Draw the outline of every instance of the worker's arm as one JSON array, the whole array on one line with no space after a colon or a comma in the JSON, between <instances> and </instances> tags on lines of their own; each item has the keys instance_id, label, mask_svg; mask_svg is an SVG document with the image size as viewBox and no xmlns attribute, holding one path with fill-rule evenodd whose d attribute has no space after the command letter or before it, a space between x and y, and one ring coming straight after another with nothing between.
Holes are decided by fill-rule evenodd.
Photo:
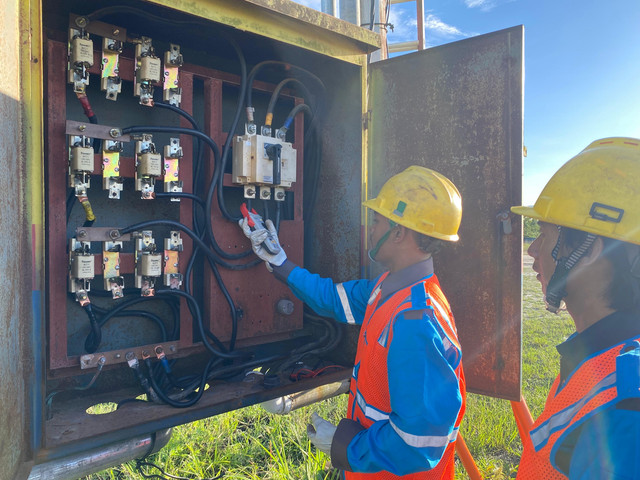
<instances>
[{"instance_id":1,"label":"worker's arm","mask_svg":"<svg viewBox=\"0 0 640 480\"><path fill-rule=\"evenodd\" d=\"M455 369L460 359L458 353L446 348L434 322L426 314L419 319L408 319L408 315L400 314L393 323L387 362L391 411L388 419L376 421L368 429L356 430L351 420L342 420L335 435L331 453L334 466L357 472L375 472L385 470L398 475L404 475L433 468L438 464L448 444L457 434L454 428L462 403Z\"/></svg>"},{"instance_id":2,"label":"worker's arm","mask_svg":"<svg viewBox=\"0 0 640 480\"><path fill-rule=\"evenodd\" d=\"M274 275L288 285L296 297L303 301L319 315L331 317L344 323L362 324L369 297L376 282L368 280L356 280L335 284L332 279L322 277L296 265L287 259L282 266L274 267Z\"/></svg>"},{"instance_id":3,"label":"worker's arm","mask_svg":"<svg viewBox=\"0 0 640 480\"><path fill-rule=\"evenodd\" d=\"M594 416L585 422L580 431L571 458L568 476L570 480L590 480L607 479L616 480L640 478L640 411L634 410L611 408Z\"/></svg>"}]
</instances>

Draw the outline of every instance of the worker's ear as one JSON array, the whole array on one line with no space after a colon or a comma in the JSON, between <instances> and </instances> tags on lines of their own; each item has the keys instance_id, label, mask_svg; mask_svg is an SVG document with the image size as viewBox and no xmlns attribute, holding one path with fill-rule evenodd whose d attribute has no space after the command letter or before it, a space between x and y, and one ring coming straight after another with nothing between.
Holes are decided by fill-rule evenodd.
<instances>
[{"instance_id":1,"label":"worker's ear","mask_svg":"<svg viewBox=\"0 0 640 480\"><path fill-rule=\"evenodd\" d=\"M398 243L402 241L408 233L408 229L401 225L396 225L394 228L395 232L392 233L392 238L394 242Z\"/></svg>"},{"instance_id":2,"label":"worker's ear","mask_svg":"<svg viewBox=\"0 0 640 480\"><path fill-rule=\"evenodd\" d=\"M604 248L604 243L602 237L597 237L594 241L589 250L585 254L583 258L581 259L584 266L590 265L602 256Z\"/></svg>"}]
</instances>

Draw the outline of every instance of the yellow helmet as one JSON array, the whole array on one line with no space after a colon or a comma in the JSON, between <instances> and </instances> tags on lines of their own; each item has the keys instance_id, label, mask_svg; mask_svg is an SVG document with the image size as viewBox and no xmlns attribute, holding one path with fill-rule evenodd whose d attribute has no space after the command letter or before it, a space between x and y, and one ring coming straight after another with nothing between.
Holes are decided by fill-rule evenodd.
<instances>
[{"instance_id":1,"label":"yellow helmet","mask_svg":"<svg viewBox=\"0 0 640 480\"><path fill-rule=\"evenodd\" d=\"M544 188L533 207L520 206L511 208L512 212L546 222L630 243L640 244L640 140L632 138L605 138L592 143L562 166L552 177Z\"/></svg>"},{"instance_id":2,"label":"yellow helmet","mask_svg":"<svg viewBox=\"0 0 640 480\"><path fill-rule=\"evenodd\" d=\"M382 187L376 198L365 201L363 205L375 211L392 221L420 233L439 239L449 241L457 241L459 238L457 234L461 219L462 209L460 193L451 181L437 172L420 166L411 166L402 172L390 178Z\"/></svg>"}]
</instances>

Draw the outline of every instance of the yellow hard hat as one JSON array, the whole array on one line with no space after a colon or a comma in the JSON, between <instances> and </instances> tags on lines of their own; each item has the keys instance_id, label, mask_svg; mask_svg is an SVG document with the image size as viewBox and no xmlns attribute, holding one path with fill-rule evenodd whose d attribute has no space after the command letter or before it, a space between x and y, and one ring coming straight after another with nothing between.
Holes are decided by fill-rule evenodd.
<instances>
[{"instance_id":1,"label":"yellow hard hat","mask_svg":"<svg viewBox=\"0 0 640 480\"><path fill-rule=\"evenodd\" d=\"M382 187L376 198L365 201L363 205L375 211L394 222L417 232L439 239L449 241L455 241L459 239L457 232L461 221L462 205L460 193L451 181L437 172L421 166L411 166L402 172L390 178Z\"/></svg>"},{"instance_id":2,"label":"yellow hard hat","mask_svg":"<svg viewBox=\"0 0 640 480\"><path fill-rule=\"evenodd\" d=\"M592 143L562 166L552 177L544 188L533 207L511 207L512 212L546 222L640 245L640 140L632 138L605 138Z\"/></svg>"}]
</instances>

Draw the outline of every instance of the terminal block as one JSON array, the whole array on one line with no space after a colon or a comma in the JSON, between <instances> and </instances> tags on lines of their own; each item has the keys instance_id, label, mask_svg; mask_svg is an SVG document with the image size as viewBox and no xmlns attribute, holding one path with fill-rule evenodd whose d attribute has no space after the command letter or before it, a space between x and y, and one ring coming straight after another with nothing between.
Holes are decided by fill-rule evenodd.
<instances>
[{"instance_id":1,"label":"terminal block","mask_svg":"<svg viewBox=\"0 0 640 480\"><path fill-rule=\"evenodd\" d=\"M135 261L136 259L135 274L135 287L141 289L141 296L154 296L155 292L155 286L158 280L163 274L162 268L163 264L163 259L162 254L156 252L156 244L151 231L143 231L136 240Z\"/></svg>"},{"instance_id":2,"label":"terminal block","mask_svg":"<svg viewBox=\"0 0 640 480\"><path fill-rule=\"evenodd\" d=\"M87 190L90 186L90 175L93 171L94 167L94 150L91 144L91 139L84 136L71 135L69 138L69 187L75 190L76 196L85 195Z\"/></svg>"},{"instance_id":3,"label":"terminal block","mask_svg":"<svg viewBox=\"0 0 640 480\"><path fill-rule=\"evenodd\" d=\"M155 51L152 45L152 39L148 37L143 37L136 41L135 58L134 95L140 97L140 104L148 106L153 106L153 97L154 87L160 83L162 74L162 70L161 59L155 55Z\"/></svg>"},{"instance_id":4,"label":"terminal block","mask_svg":"<svg viewBox=\"0 0 640 480\"><path fill-rule=\"evenodd\" d=\"M89 35L83 27L83 17L79 17L70 25L69 32L68 55L68 82L73 84L75 93L84 93L87 85L89 85L89 68L94 65L93 50L93 43Z\"/></svg>"},{"instance_id":5,"label":"terminal block","mask_svg":"<svg viewBox=\"0 0 640 480\"><path fill-rule=\"evenodd\" d=\"M179 69L183 64L183 57L180 51L180 46L175 44L170 44L170 49L165 53L164 60L163 95L163 100L175 106L179 106L181 101L181 90L178 79Z\"/></svg>"},{"instance_id":6,"label":"terminal block","mask_svg":"<svg viewBox=\"0 0 640 480\"><path fill-rule=\"evenodd\" d=\"M271 198L271 188L275 188L275 200L280 201L285 199L284 190L290 188L296 180L296 152L291 143L287 142L282 139L260 134L250 133L253 129L247 128L244 135L236 137L234 142L232 179L235 184L244 185L245 198L255 198L259 188L260 199L267 200Z\"/></svg>"},{"instance_id":7,"label":"terminal block","mask_svg":"<svg viewBox=\"0 0 640 480\"><path fill-rule=\"evenodd\" d=\"M118 241L109 241L103 243L103 266L104 290L111 291L113 299L122 298L124 295L123 291L124 287L124 278L120 271L120 253L122 249L122 242Z\"/></svg>"},{"instance_id":8,"label":"terminal block","mask_svg":"<svg viewBox=\"0 0 640 480\"><path fill-rule=\"evenodd\" d=\"M120 153L122 150L122 143L117 141L105 140L103 143L102 162L103 184L103 189L109 192L108 196L112 199L120 199L120 194L123 189L123 179L120 173Z\"/></svg>"},{"instance_id":9,"label":"terminal block","mask_svg":"<svg viewBox=\"0 0 640 480\"><path fill-rule=\"evenodd\" d=\"M121 79L119 75L119 56L122 52L123 44L120 40L105 37L102 42L101 85L101 90L106 92L106 98L110 100L115 101L118 95L121 91L122 85Z\"/></svg>"},{"instance_id":10,"label":"terminal block","mask_svg":"<svg viewBox=\"0 0 640 480\"><path fill-rule=\"evenodd\" d=\"M73 293L82 292L88 292L90 289L90 282L95 276L94 255L90 254L90 242L80 241L75 238L71 238L69 242L69 292Z\"/></svg>"},{"instance_id":11,"label":"terminal block","mask_svg":"<svg viewBox=\"0 0 640 480\"><path fill-rule=\"evenodd\" d=\"M170 145L165 145L164 150L164 192L170 193L183 192L183 182L179 178L179 162L183 155L183 151L181 146L179 138L170 138ZM170 201L180 201L179 197L172 197Z\"/></svg>"},{"instance_id":12,"label":"terminal block","mask_svg":"<svg viewBox=\"0 0 640 480\"><path fill-rule=\"evenodd\" d=\"M170 237L164 239L164 285L168 286L173 289L178 289L182 284L183 279L182 275L179 271L179 252L181 252L183 248L182 240L178 231L170 231Z\"/></svg>"},{"instance_id":13,"label":"terminal block","mask_svg":"<svg viewBox=\"0 0 640 480\"><path fill-rule=\"evenodd\" d=\"M135 187L136 191L141 191L141 199L151 199L155 198L155 184L156 178L162 176L162 158L161 154L156 152L155 145L152 140L152 135L147 134L143 134L140 140L136 141L135 154L135 163L136 167L135 176Z\"/></svg>"}]
</instances>

